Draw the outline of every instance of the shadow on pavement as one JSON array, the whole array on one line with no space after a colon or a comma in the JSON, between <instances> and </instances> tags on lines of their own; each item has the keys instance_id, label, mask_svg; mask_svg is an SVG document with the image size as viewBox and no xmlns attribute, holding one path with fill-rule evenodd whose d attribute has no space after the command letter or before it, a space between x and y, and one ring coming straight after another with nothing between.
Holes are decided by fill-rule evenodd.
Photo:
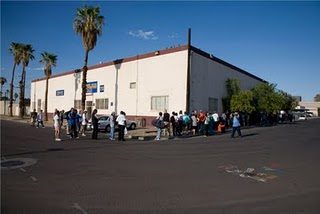
<instances>
[{"instance_id":1,"label":"shadow on pavement","mask_svg":"<svg viewBox=\"0 0 320 214\"><path fill-rule=\"evenodd\" d=\"M33 151L20 152L20 153L7 154L1 155L7 157L23 155L35 154L44 153L58 152L65 151L73 151L84 150L91 149L102 148L99 146L92 146L90 147L73 148L68 149L62 148L50 148L45 150Z\"/></svg>"}]
</instances>

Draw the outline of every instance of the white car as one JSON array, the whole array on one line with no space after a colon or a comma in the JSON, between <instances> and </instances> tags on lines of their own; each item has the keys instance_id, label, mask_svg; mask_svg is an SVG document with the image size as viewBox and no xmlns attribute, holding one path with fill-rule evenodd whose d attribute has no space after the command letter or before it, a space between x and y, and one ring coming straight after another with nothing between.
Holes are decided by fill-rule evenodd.
<instances>
[{"instance_id":1,"label":"white car","mask_svg":"<svg viewBox=\"0 0 320 214\"><path fill-rule=\"evenodd\" d=\"M103 115L98 117L98 130L101 131L110 132L111 129L110 124L110 117L106 115ZM127 124L126 128L132 130L136 129L136 125L137 126L135 121L127 120L126 119ZM87 130L91 130L93 128L90 120L87 125ZM116 125L115 130L119 129L118 128L116 123Z\"/></svg>"}]
</instances>

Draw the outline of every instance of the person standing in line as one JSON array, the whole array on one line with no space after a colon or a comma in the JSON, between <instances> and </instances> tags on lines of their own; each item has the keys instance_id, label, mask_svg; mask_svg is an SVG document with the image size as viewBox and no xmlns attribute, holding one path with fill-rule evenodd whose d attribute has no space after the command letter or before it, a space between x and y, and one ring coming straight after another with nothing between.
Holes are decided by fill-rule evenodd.
<instances>
[{"instance_id":1,"label":"person standing in line","mask_svg":"<svg viewBox=\"0 0 320 214\"><path fill-rule=\"evenodd\" d=\"M76 109L72 109L71 113L70 111L68 118L69 116L70 132L70 138L78 138L77 122L78 118L77 120L77 111Z\"/></svg>"},{"instance_id":2,"label":"person standing in line","mask_svg":"<svg viewBox=\"0 0 320 214\"><path fill-rule=\"evenodd\" d=\"M201 110L200 110L198 118L198 126L199 134L202 135L205 133L205 123L204 125L206 118L206 117L205 113Z\"/></svg>"},{"instance_id":3,"label":"person standing in line","mask_svg":"<svg viewBox=\"0 0 320 214\"><path fill-rule=\"evenodd\" d=\"M92 139L93 139L97 140L98 138L98 120L97 113L97 109L94 109L92 113L91 121L92 123L93 128L92 135Z\"/></svg>"},{"instance_id":4,"label":"person standing in line","mask_svg":"<svg viewBox=\"0 0 320 214\"><path fill-rule=\"evenodd\" d=\"M119 116L117 117L116 121L118 124L119 130L118 137L118 141L125 141L124 136L124 132L126 125L126 120L125 113L122 111L121 111Z\"/></svg>"},{"instance_id":5,"label":"person standing in line","mask_svg":"<svg viewBox=\"0 0 320 214\"><path fill-rule=\"evenodd\" d=\"M165 125L164 131L165 131L164 135L167 135L167 133L169 137L171 136L170 131L170 115L167 111L167 109L165 109L164 112L163 116L163 120Z\"/></svg>"},{"instance_id":6,"label":"person standing in line","mask_svg":"<svg viewBox=\"0 0 320 214\"><path fill-rule=\"evenodd\" d=\"M87 115L86 117L87 111L83 111L83 113L81 115L81 125L80 134L81 132L82 136L86 136L85 131L86 133L87 119Z\"/></svg>"},{"instance_id":7,"label":"person standing in line","mask_svg":"<svg viewBox=\"0 0 320 214\"><path fill-rule=\"evenodd\" d=\"M38 129L40 124L41 124L43 129L44 127L45 129L43 122L43 110L40 110L40 112L38 112L37 117L37 127Z\"/></svg>"},{"instance_id":8,"label":"person standing in line","mask_svg":"<svg viewBox=\"0 0 320 214\"><path fill-rule=\"evenodd\" d=\"M66 127L66 134L70 136L71 128L71 121L70 116L69 118L71 112L72 112L74 108L71 108L70 110L64 113L64 116L67 122Z\"/></svg>"},{"instance_id":9,"label":"person standing in line","mask_svg":"<svg viewBox=\"0 0 320 214\"><path fill-rule=\"evenodd\" d=\"M163 122L163 119L162 112L159 112L159 114L157 118L156 117L157 123L157 127L156 125L157 131L157 135L155 139L156 140L160 140L161 134L161 122Z\"/></svg>"},{"instance_id":10,"label":"person standing in line","mask_svg":"<svg viewBox=\"0 0 320 214\"><path fill-rule=\"evenodd\" d=\"M213 116L212 114L213 122L213 127L214 131L217 130L219 120L219 116L217 112L214 112Z\"/></svg>"},{"instance_id":11,"label":"person standing in line","mask_svg":"<svg viewBox=\"0 0 320 214\"><path fill-rule=\"evenodd\" d=\"M192 112L191 121L192 121L191 124L192 134L195 135L196 135L197 131L198 132L197 128L198 128L197 120L195 112Z\"/></svg>"},{"instance_id":12,"label":"person standing in line","mask_svg":"<svg viewBox=\"0 0 320 214\"><path fill-rule=\"evenodd\" d=\"M35 108L32 113L31 111L30 117L31 121L31 126L35 126L35 125L37 118L37 113Z\"/></svg>"},{"instance_id":13,"label":"person standing in line","mask_svg":"<svg viewBox=\"0 0 320 214\"><path fill-rule=\"evenodd\" d=\"M236 111L233 115L232 122L232 133L231 138L234 138L234 135L237 130L238 135L241 137L242 137L242 136L240 128L240 121L239 116L237 112Z\"/></svg>"},{"instance_id":14,"label":"person standing in line","mask_svg":"<svg viewBox=\"0 0 320 214\"><path fill-rule=\"evenodd\" d=\"M60 132L62 127L63 127L64 117L64 110L62 110L59 112L60 122L59 120L60 124Z\"/></svg>"},{"instance_id":15,"label":"person standing in line","mask_svg":"<svg viewBox=\"0 0 320 214\"><path fill-rule=\"evenodd\" d=\"M91 119L92 129L92 133L91 138L95 140L98 140L98 128L99 122L98 124L99 119L97 115L98 111L99 110L95 109L92 112Z\"/></svg>"},{"instance_id":16,"label":"person standing in line","mask_svg":"<svg viewBox=\"0 0 320 214\"><path fill-rule=\"evenodd\" d=\"M176 125L175 112L172 112L172 114L170 118L171 125L172 129L172 135L175 137L177 135L176 130Z\"/></svg>"},{"instance_id":17,"label":"person standing in line","mask_svg":"<svg viewBox=\"0 0 320 214\"><path fill-rule=\"evenodd\" d=\"M53 119L54 123L55 137L55 141L61 141L60 134L61 123L60 120L60 115L58 110L55 110L55 113Z\"/></svg>"},{"instance_id":18,"label":"person standing in line","mask_svg":"<svg viewBox=\"0 0 320 214\"><path fill-rule=\"evenodd\" d=\"M110 130L109 139L111 140L115 140L114 131L115 133L115 123L116 117L115 112L112 112L110 116Z\"/></svg>"},{"instance_id":19,"label":"person standing in line","mask_svg":"<svg viewBox=\"0 0 320 214\"><path fill-rule=\"evenodd\" d=\"M205 118L204 127L205 125L205 136L209 136L210 124L210 118L211 120L210 114L208 111Z\"/></svg>"}]
</instances>

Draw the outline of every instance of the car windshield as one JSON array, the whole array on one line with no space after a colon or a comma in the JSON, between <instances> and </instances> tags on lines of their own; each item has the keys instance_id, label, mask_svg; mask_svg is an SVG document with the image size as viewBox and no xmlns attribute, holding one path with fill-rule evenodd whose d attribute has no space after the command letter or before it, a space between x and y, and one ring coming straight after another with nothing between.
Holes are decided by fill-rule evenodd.
<instances>
[{"instance_id":1,"label":"car windshield","mask_svg":"<svg viewBox=\"0 0 320 214\"><path fill-rule=\"evenodd\" d=\"M107 116L103 116L99 118L99 121L106 121L110 118Z\"/></svg>"}]
</instances>

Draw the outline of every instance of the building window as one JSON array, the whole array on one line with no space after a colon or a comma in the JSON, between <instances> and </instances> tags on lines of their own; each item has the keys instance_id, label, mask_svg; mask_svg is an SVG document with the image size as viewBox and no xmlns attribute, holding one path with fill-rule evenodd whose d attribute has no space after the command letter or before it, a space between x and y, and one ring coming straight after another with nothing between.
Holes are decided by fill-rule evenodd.
<instances>
[{"instance_id":1,"label":"building window","mask_svg":"<svg viewBox=\"0 0 320 214\"><path fill-rule=\"evenodd\" d=\"M130 89L135 89L136 87L136 82L131 82L130 85Z\"/></svg>"},{"instance_id":2,"label":"building window","mask_svg":"<svg viewBox=\"0 0 320 214\"><path fill-rule=\"evenodd\" d=\"M37 102L37 111L39 112L41 109L41 99L38 99Z\"/></svg>"},{"instance_id":3,"label":"building window","mask_svg":"<svg viewBox=\"0 0 320 214\"><path fill-rule=\"evenodd\" d=\"M81 109L81 100L74 100L74 108L77 109Z\"/></svg>"},{"instance_id":4,"label":"building window","mask_svg":"<svg viewBox=\"0 0 320 214\"><path fill-rule=\"evenodd\" d=\"M96 99L96 104L95 102L96 109L108 109L108 103L109 105L108 100L109 99Z\"/></svg>"},{"instance_id":5,"label":"building window","mask_svg":"<svg viewBox=\"0 0 320 214\"><path fill-rule=\"evenodd\" d=\"M209 112L213 113L214 112L218 112L218 99L216 98L209 97L209 101L208 104L209 104L208 108Z\"/></svg>"},{"instance_id":6,"label":"building window","mask_svg":"<svg viewBox=\"0 0 320 214\"><path fill-rule=\"evenodd\" d=\"M155 110L162 111L165 109L168 109L169 96L152 96L151 99L151 110Z\"/></svg>"},{"instance_id":7,"label":"building window","mask_svg":"<svg viewBox=\"0 0 320 214\"><path fill-rule=\"evenodd\" d=\"M29 109L33 111L33 109L36 109L36 102L34 102L36 101L32 102L32 109Z\"/></svg>"}]
</instances>

